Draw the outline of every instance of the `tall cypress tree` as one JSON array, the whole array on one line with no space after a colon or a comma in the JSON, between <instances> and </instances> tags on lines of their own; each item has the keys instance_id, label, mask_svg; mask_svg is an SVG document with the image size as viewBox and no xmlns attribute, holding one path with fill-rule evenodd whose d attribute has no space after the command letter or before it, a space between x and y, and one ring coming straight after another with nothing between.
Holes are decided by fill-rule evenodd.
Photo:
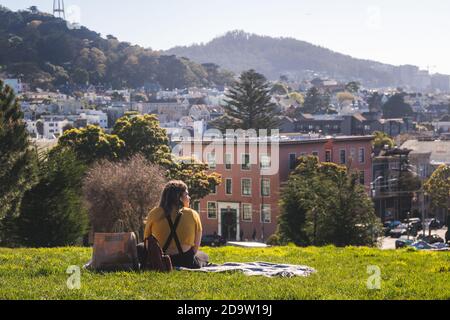
<instances>
[{"instance_id":1,"label":"tall cypress tree","mask_svg":"<svg viewBox=\"0 0 450 320\"><path fill-rule=\"evenodd\" d=\"M226 96L228 98L224 107L225 111L225 116L212 123L213 126L223 131L227 129L242 129L244 130L253 129L257 130L262 129L276 129L278 125L278 112L275 104L271 102L271 97L270 93L271 87L264 76L252 70L250 70L242 73L238 81L233 84Z\"/></svg>"},{"instance_id":2,"label":"tall cypress tree","mask_svg":"<svg viewBox=\"0 0 450 320\"><path fill-rule=\"evenodd\" d=\"M7 217L13 217L18 211L23 194L31 185L34 175L34 155L33 150L30 145L28 133L23 118L23 113L12 89L0 81L0 223ZM3 240L0 233L0 241Z\"/></svg>"}]
</instances>

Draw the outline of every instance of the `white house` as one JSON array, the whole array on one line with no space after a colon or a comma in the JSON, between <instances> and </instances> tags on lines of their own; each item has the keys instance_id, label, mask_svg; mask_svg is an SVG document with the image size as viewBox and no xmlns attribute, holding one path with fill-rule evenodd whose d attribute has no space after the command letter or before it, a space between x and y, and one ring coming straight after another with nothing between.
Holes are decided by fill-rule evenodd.
<instances>
[{"instance_id":1,"label":"white house","mask_svg":"<svg viewBox=\"0 0 450 320\"><path fill-rule=\"evenodd\" d=\"M108 128L108 118L107 114L102 111L94 110L82 110L85 112L80 113L79 118L79 119L83 119L87 120L87 124L90 125L98 125L102 128L104 129Z\"/></svg>"},{"instance_id":2,"label":"white house","mask_svg":"<svg viewBox=\"0 0 450 320\"><path fill-rule=\"evenodd\" d=\"M73 123L62 116L43 116L40 120L34 121L30 120L26 121L26 126L29 133L41 139L47 139L49 140L56 139L62 135L64 127L68 125ZM38 131L38 124L40 121L42 124L42 136Z\"/></svg>"}]
</instances>

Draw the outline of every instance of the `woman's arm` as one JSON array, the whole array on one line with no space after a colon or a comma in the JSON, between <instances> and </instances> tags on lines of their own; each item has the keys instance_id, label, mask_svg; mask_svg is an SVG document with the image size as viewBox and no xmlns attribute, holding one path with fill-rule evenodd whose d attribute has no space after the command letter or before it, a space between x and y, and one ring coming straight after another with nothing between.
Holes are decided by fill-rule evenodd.
<instances>
[{"instance_id":1,"label":"woman's arm","mask_svg":"<svg viewBox=\"0 0 450 320\"><path fill-rule=\"evenodd\" d=\"M193 247L194 253L197 253L199 249L201 244L202 232L202 226L200 218L198 213L194 216L196 216L196 227L195 242L194 249Z\"/></svg>"}]
</instances>

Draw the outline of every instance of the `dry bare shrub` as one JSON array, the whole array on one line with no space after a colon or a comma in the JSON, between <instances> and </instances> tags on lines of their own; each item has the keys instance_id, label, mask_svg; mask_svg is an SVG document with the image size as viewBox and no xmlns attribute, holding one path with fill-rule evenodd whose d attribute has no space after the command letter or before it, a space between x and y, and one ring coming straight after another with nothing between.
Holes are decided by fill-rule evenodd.
<instances>
[{"instance_id":1,"label":"dry bare shrub","mask_svg":"<svg viewBox=\"0 0 450 320\"><path fill-rule=\"evenodd\" d=\"M158 205L160 195L166 182L165 173L164 169L156 165L150 163L141 155L135 155L130 160L118 162L113 162L105 160L98 162L92 166L88 172L83 184L83 196L89 211L90 220L94 232L136 232L142 241L144 226L144 221L150 209Z\"/></svg>"}]
</instances>

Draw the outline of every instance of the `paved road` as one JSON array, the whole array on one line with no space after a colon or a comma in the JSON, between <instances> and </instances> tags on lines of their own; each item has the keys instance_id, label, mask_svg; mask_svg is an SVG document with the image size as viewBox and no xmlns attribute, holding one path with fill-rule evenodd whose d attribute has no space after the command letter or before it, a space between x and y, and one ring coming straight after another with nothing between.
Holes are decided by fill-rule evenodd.
<instances>
[{"instance_id":1,"label":"paved road","mask_svg":"<svg viewBox=\"0 0 450 320\"><path fill-rule=\"evenodd\" d=\"M381 248L384 250L388 250L395 249L395 243L397 239L396 239L389 237L385 237L387 238L383 238ZM442 229L438 230L433 230L432 234L438 234L441 238L445 239L445 236L447 229ZM427 230L427 234L428 236L428 232Z\"/></svg>"}]
</instances>

